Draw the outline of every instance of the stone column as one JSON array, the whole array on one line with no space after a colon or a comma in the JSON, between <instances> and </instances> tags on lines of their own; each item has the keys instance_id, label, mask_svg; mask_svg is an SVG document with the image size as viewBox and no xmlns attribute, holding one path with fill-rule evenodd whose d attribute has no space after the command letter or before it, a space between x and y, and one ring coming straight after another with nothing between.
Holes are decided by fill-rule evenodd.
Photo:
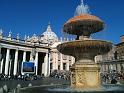
<instances>
[{"instance_id":1,"label":"stone column","mask_svg":"<svg viewBox=\"0 0 124 93\"><path fill-rule=\"evenodd\" d=\"M121 71L123 70L123 67L122 63L120 63Z\"/></svg>"},{"instance_id":2,"label":"stone column","mask_svg":"<svg viewBox=\"0 0 124 93\"><path fill-rule=\"evenodd\" d=\"M2 73L3 69L3 63L4 59L2 59L1 62L0 73Z\"/></svg>"},{"instance_id":3,"label":"stone column","mask_svg":"<svg viewBox=\"0 0 124 93\"><path fill-rule=\"evenodd\" d=\"M106 71L106 65L104 63L104 71Z\"/></svg>"},{"instance_id":4,"label":"stone column","mask_svg":"<svg viewBox=\"0 0 124 93\"><path fill-rule=\"evenodd\" d=\"M42 63L42 72L40 73L44 74L45 72L45 65L44 64L46 63ZM45 58L44 57L44 59L45 59ZM44 60L44 62L45 62L45 61Z\"/></svg>"},{"instance_id":5,"label":"stone column","mask_svg":"<svg viewBox=\"0 0 124 93\"><path fill-rule=\"evenodd\" d=\"M118 71L117 67L118 69L117 64L117 63L115 64L116 68L116 71Z\"/></svg>"},{"instance_id":6,"label":"stone column","mask_svg":"<svg viewBox=\"0 0 124 93\"><path fill-rule=\"evenodd\" d=\"M123 68L123 72L124 70L124 63L122 64Z\"/></svg>"},{"instance_id":7,"label":"stone column","mask_svg":"<svg viewBox=\"0 0 124 93\"><path fill-rule=\"evenodd\" d=\"M105 65L101 64L102 69L101 67L102 70L101 71L103 74L104 70L104 66Z\"/></svg>"},{"instance_id":8,"label":"stone column","mask_svg":"<svg viewBox=\"0 0 124 93\"><path fill-rule=\"evenodd\" d=\"M56 64L55 62L56 66L55 64L55 69L58 70L58 53L56 51L55 55L56 53L56 62L55 60Z\"/></svg>"},{"instance_id":9,"label":"stone column","mask_svg":"<svg viewBox=\"0 0 124 93\"><path fill-rule=\"evenodd\" d=\"M26 51L24 51L23 54L23 62L27 61L26 60Z\"/></svg>"},{"instance_id":10,"label":"stone column","mask_svg":"<svg viewBox=\"0 0 124 93\"><path fill-rule=\"evenodd\" d=\"M9 77L11 74L11 70L12 60L10 60L9 63Z\"/></svg>"},{"instance_id":11,"label":"stone column","mask_svg":"<svg viewBox=\"0 0 124 93\"><path fill-rule=\"evenodd\" d=\"M5 74L8 75L8 71L9 63L10 51L10 49L7 49L6 57L5 66Z\"/></svg>"},{"instance_id":12,"label":"stone column","mask_svg":"<svg viewBox=\"0 0 124 93\"><path fill-rule=\"evenodd\" d=\"M44 76L47 77L48 71L48 54L47 52L44 58Z\"/></svg>"},{"instance_id":13,"label":"stone column","mask_svg":"<svg viewBox=\"0 0 124 93\"><path fill-rule=\"evenodd\" d=\"M30 52L30 62L33 62L34 60L32 54L32 52Z\"/></svg>"},{"instance_id":14,"label":"stone column","mask_svg":"<svg viewBox=\"0 0 124 93\"><path fill-rule=\"evenodd\" d=\"M116 64L113 64L113 70L116 70Z\"/></svg>"},{"instance_id":15,"label":"stone column","mask_svg":"<svg viewBox=\"0 0 124 93\"><path fill-rule=\"evenodd\" d=\"M109 71L113 71L113 64L110 64L109 67Z\"/></svg>"},{"instance_id":16,"label":"stone column","mask_svg":"<svg viewBox=\"0 0 124 93\"><path fill-rule=\"evenodd\" d=\"M111 71L110 64L108 64L107 67L108 68L107 71L110 72Z\"/></svg>"},{"instance_id":17,"label":"stone column","mask_svg":"<svg viewBox=\"0 0 124 93\"><path fill-rule=\"evenodd\" d=\"M106 71L108 71L108 65L106 63Z\"/></svg>"},{"instance_id":18,"label":"stone column","mask_svg":"<svg viewBox=\"0 0 124 93\"><path fill-rule=\"evenodd\" d=\"M18 50L16 50L15 53L14 65L14 69L13 74L16 75L17 73L17 68L18 62L17 64L18 60Z\"/></svg>"},{"instance_id":19,"label":"stone column","mask_svg":"<svg viewBox=\"0 0 124 93\"><path fill-rule=\"evenodd\" d=\"M107 69L108 73L110 71L109 64L107 66L108 71Z\"/></svg>"},{"instance_id":20,"label":"stone column","mask_svg":"<svg viewBox=\"0 0 124 93\"><path fill-rule=\"evenodd\" d=\"M36 52L35 59L35 70L37 76L38 70L38 52Z\"/></svg>"},{"instance_id":21,"label":"stone column","mask_svg":"<svg viewBox=\"0 0 124 93\"><path fill-rule=\"evenodd\" d=\"M103 72L103 64L100 64L100 72Z\"/></svg>"},{"instance_id":22,"label":"stone column","mask_svg":"<svg viewBox=\"0 0 124 93\"><path fill-rule=\"evenodd\" d=\"M23 51L23 62L25 62L26 61L26 51ZM21 71L21 74L24 75L24 73ZM21 69L22 70L22 69Z\"/></svg>"},{"instance_id":23,"label":"stone column","mask_svg":"<svg viewBox=\"0 0 124 93\"><path fill-rule=\"evenodd\" d=\"M54 52L51 53L52 57L52 62L51 60L52 66L52 70L53 72L56 68L56 53Z\"/></svg>"},{"instance_id":24,"label":"stone column","mask_svg":"<svg viewBox=\"0 0 124 93\"><path fill-rule=\"evenodd\" d=\"M2 47L0 43L0 62L2 57L1 50Z\"/></svg>"},{"instance_id":25,"label":"stone column","mask_svg":"<svg viewBox=\"0 0 124 93\"><path fill-rule=\"evenodd\" d=\"M48 72L47 74L49 77L50 73L50 53L48 53L47 57L48 55Z\"/></svg>"},{"instance_id":26,"label":"stone column","mask_svg":"<svg viewBox=\"0 0 124 93\"><path fill-rule=\"evenodd\" d=\"M117 71L120 72L121 71L121 67L119 63L117 65Z\"/></svg>"},{"instance_id":27,"label":"stone column","mask_svg":"<svg viewBox=\"0 0 124 93\"><path fill-rule=\"evenodd\" d=\"M69 56L67 56L66 68L67 71L69 71Z\"/></svg>"},{"instance_id":28,"label":"stone column","mask_svg":"<svg viewBox=\"0 0 124 93\"><path fill-rule=\"evenodd\" d=\"M75 58L71 56L71 65L73 65L75 61Z\"/></svg>"},{"instance_id":29,"label":"stone column","mask_svg":"<svg viewBox=\"0 0 124 93\"><path fill-rule=\"evenodd\" d=\"M63 60L62 56L64 55L60 54L60 70L63 70Z\"/></svg>"},{"instance_id":30,"label":"stone column","mask_svg":"<svg viewBox=\"0 0 124 93\"><path fill-rule=\"evenodd\" d=\"M2 71L2 59L1 48L1 44L0 46L0 74Z\"/></svg>"}]
</instances>

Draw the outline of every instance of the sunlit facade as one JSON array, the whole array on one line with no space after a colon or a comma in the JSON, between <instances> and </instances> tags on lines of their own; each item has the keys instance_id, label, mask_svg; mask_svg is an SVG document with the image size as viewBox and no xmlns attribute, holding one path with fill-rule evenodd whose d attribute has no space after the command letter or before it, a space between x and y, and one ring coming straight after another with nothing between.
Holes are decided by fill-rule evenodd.
<instances>
[{"instance_id":1,"label":"sunlit facade","mask_svg":"<svg viewBox=\"0 0 124 93\"><path fill-rule=\"evenodd\" d=\"M12 32L10 31L8 36L6 38L3 34L2 28L0 31L0 49L1 53L0 58L0 73L2 73L8 75L21 75L25 74L22 72L22 62L34 62L35 66L35 74L38 75L42 75L49 76L51 72L55 71L56 70L65 71L69 71L70 67L75 61L74 57L61 54L57 49L57 45L62 43L65 42L74 40L75 39L62 38L58 38L56 34L52 31L50 24L48 24L46 31L42 33L43 34L37 36L36 34L30 37L28 36L21 40L19 34L17 34L16 38L12 38ZM104 55L99 55L95 57L95 62L101 65L101 72L109 72L115 70L119 72L122 71L124 71L124 36L121 36L121 42L113 47L111 51L108 53Z\"/></svg>"},{"instance_id":2,"label":"sunlit facade","mask_svg":"<svg viewBox=\"0 0 124 93\"><path fill-rule=\"evenodd\" d=\"M45 32L38 36L35 33L34 35L30 37L28 36L21 40L19 34L17 34L16 38L13 38L12 36L12 32L10 31L8 36L6 38L3 34L2 28L0 31L0 73L7 75L22 75L26 74L22 72L22 62L34 62L35 66L35 73L33 74L40 75L49 76L51 71L58 70L69 70L69 66L70 66L73 64L74 60L74 58L69 56L63 55L57 51L56 46L57 48L57 45L63 42L67 42L66 41L62 41L62 39L62 37L60 41L57 36L52 30L50 25L49 23ZM63 40L67 40L65 39L63 39Z\"/></svg>"},{"instance_id":3,"label":"sunlit facade","mask_svg":"<svg viewBox=\"0 0 124 93\"><path fill-rule=\"evenodd\" d=\"M121 36L121 42L113 46L113 47L110 52L104 55L100 55L95 57L96 62L99 64L100 64L101 68L101 72L108 72L115 71L119 72L124 71L124 36Z\"/></svg>"}]
</instances>

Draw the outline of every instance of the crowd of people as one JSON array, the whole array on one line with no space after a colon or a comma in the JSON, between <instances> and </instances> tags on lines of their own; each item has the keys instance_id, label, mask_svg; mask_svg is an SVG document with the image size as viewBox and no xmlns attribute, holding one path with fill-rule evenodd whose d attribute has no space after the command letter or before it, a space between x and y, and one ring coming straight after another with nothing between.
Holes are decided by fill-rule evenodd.
<instances>
[{"instance_id":1,"label":"crowd of people","mask_svg":"<svg viewBox=\"0 0 124 93\"><path fill-rule=\"evenodd\" d=\"M113 70L114 71L106 72L100 74L102 83L105 84L116 84L121 83L122 84L123 83L124 85L124 72L122 71L120 72ZM44 77L44 75L40 75L42 76L38 75L31 75L27 74L23 75L14 75L16 76L12 75L8 75L10 76L4 74L0 74L0 81L4 80L2 81L13 80L22 80L26 81L31 80L38 80ZM69 71L59 70L55 70L51 72L50 77L53 78L62 79L66 80L70 80L71 72Z\"/></svg>"},{"instance_id":2,"label":"crowd of people","mask_svg":"<svg viewBox=\"0 0 124 93\"><path fill-rule=\"evenodd\" d=\"M44 76L36 75L31 75L27 74L23 75L17 75L13 76L15 75L10 75L0 74L0 79L1 81L14 80L22 80L26 81L31 80L37 80L42 78Z\"/></svg>"},{"instance_id":3,"label":"crowd of people","mask_svg":"<svg viewBox=\"0 0 124 93\"><path fill-rule=\"evenodd\" d=\"M124 72L122 71L119 72L115 70L113 70L113 71L101 73L101 77L102 83L107 84L118 84L116 83L120 84L118 83L124 83Z\"/></svg>"},{"instance_id":4,"label":"crowd of people","mask_svg":"<svg viewBox=\"0 0 124 93\"><path fill-rule=\"evenodd\" d=\"M55 71L51 72L50 77L52 77L60 79L70 80L71 72L70 71L58 70L53 70Z\"/></svg>"}]
</instances>

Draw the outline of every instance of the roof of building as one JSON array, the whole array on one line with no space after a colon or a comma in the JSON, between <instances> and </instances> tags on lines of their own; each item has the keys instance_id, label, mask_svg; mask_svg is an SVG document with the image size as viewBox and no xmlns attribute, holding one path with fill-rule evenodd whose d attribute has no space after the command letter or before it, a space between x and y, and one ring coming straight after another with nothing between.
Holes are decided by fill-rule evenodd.
<instances>
[{"instance_id":1,"label":"roof of building","mask_svg":"<svg viewBox=\"0 0 124 93\"><path fill-rule=\"evenodd\" d=\"M49 42L50 41L51 42L59 40L58 39L57 35L52 31L51 26L52 25L48 24L47 29L42 35L43 35L43 39Z\"/></svg>"},{"instance_id":2,"label":"roof of building","mask_svg":"<svg viewBox=\"0 0 124 93\"><path fill-rule=\"evenodd\" d=\"M39 36L38 36L35 34L33 34L33 36L29 38L30 37L27 37L27 41L34 43L42 42L43 43L53 43L59 40L58 39L58 38L56 34L52 31L50 23L49 23L47 27L47 29L44 33Z\"/></svg>"},{"instance_id":3,"label":"roof of building","mask_svg":"<svg viewBox=\"0 0 124 93\"><path fill-rule=\"evenodd\" d=\"M51 47L51 48L55 48L60 44L62 43L60 42L55 42Z\"/></svg>"}]
</instances>

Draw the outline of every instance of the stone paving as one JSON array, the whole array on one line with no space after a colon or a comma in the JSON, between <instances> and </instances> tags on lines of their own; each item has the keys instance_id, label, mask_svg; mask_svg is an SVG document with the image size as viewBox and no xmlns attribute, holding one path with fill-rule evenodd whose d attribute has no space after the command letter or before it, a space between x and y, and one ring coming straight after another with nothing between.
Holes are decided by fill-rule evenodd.
<instances>
[{"instance_id":1,"label":"stone paving","mask_svg":"<svg viewBox=\"0 0 124 93\"><path fill-rule=\"evenodd\" d=\"M53 78L43 78L39 80L36 80L27 81L19 80L12 80L4 81L0 81L0 88L1 88L5 85L7 85L8 90L11 91L16 88L19 83L21 85L21 89L22 88L30 86L35 86L46 85L59 84L70 84L70 81L68 80Z\"/></svg>"}]
</instances>

